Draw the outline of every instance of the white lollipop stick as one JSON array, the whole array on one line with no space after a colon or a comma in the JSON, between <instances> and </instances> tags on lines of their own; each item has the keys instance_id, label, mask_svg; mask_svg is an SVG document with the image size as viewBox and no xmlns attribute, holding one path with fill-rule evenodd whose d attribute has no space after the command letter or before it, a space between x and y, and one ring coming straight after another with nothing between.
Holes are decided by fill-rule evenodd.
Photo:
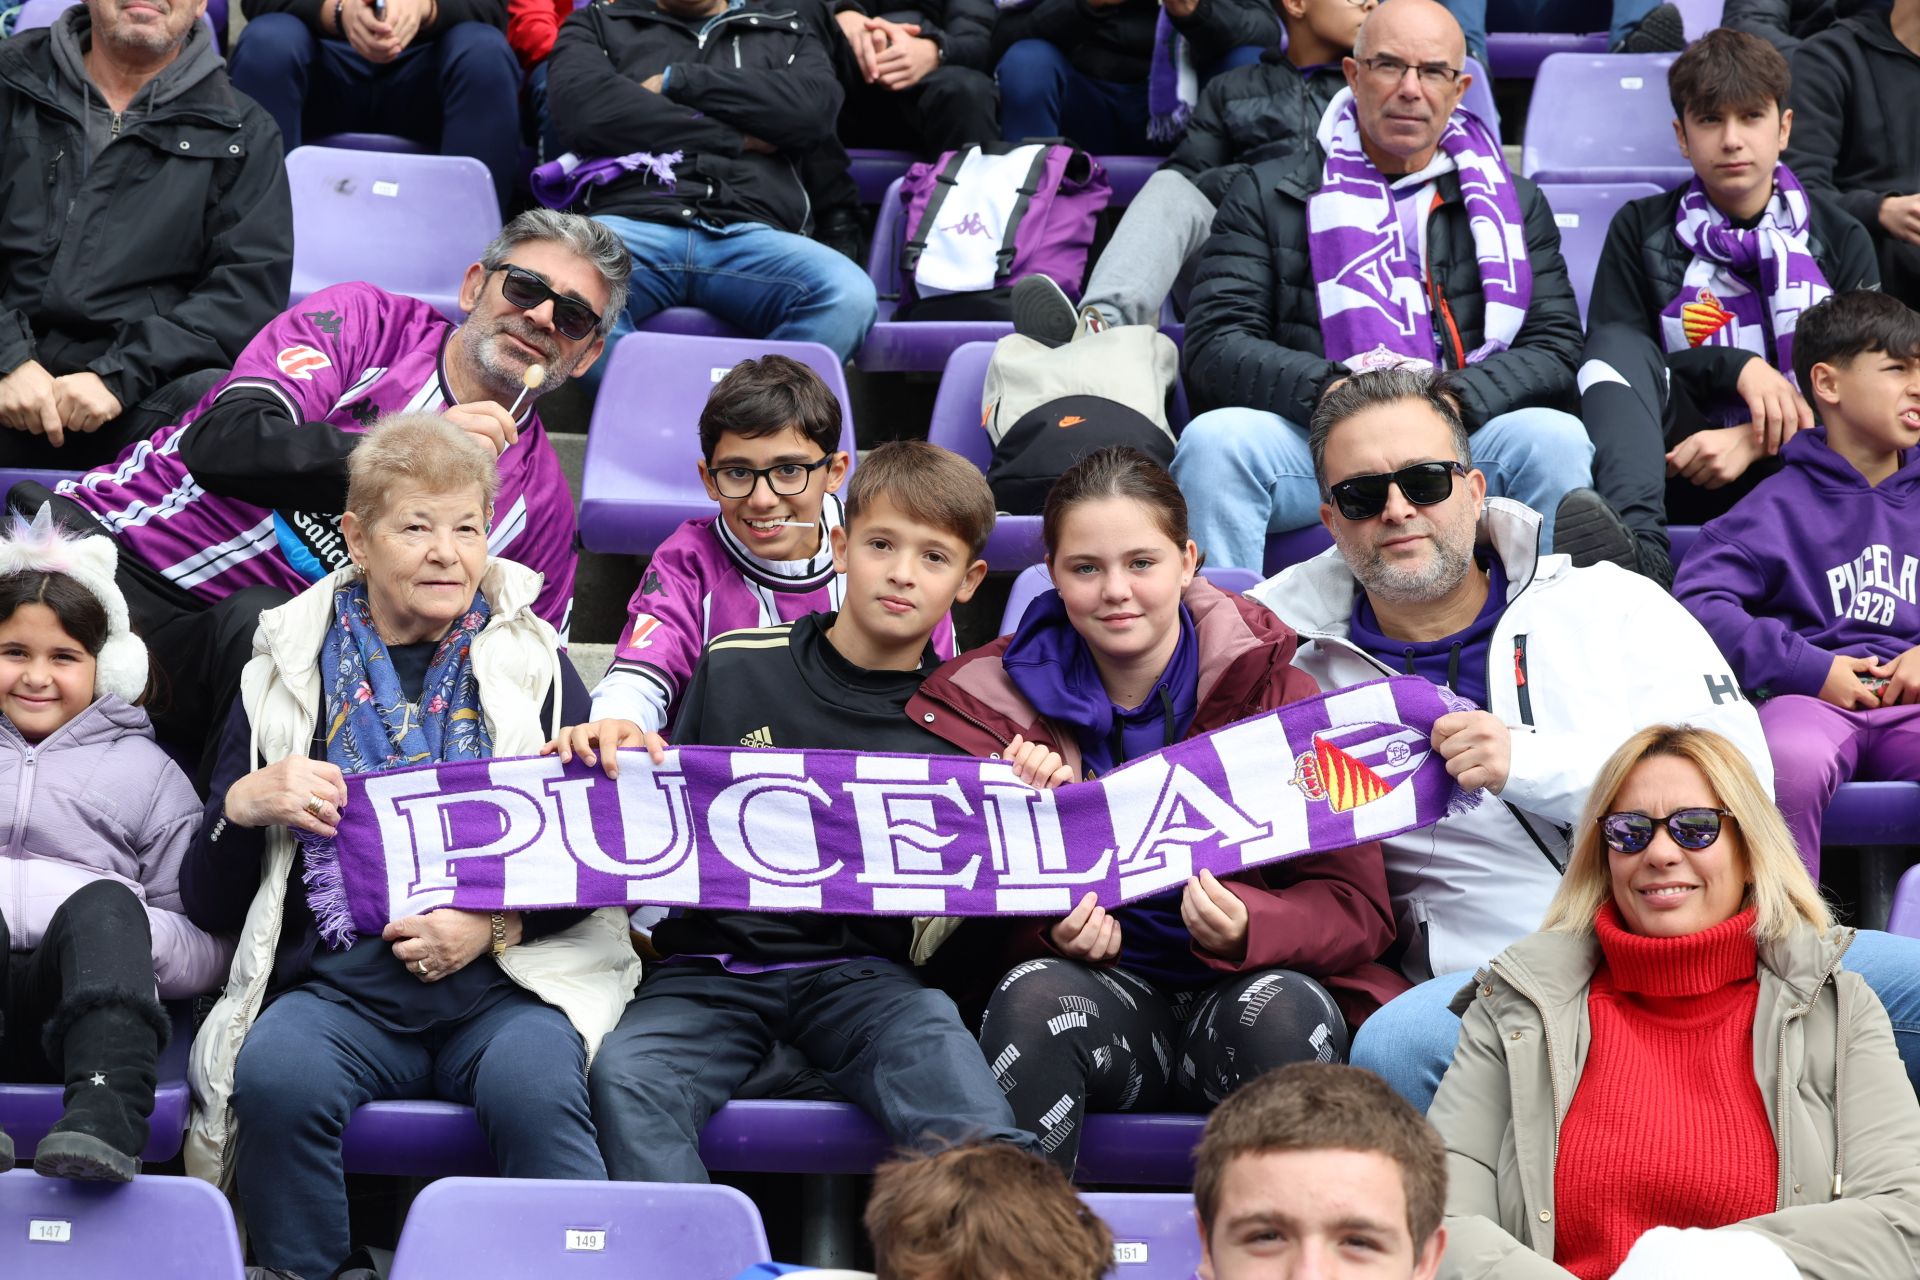
<instances>
[{"instance_id":1,"label":"white lollipop stick","mask_svg":"<svg viewBox=\"0 0 1920 1280\"><path fill-rule=\"evenodd\" d=\"M542 385L546 377L546 368L543 364L535 363L527 367L522 376L523 390L516 398L509 411L509 417L516 416L519 408L527 393Z\"/></svg>"}]
</instances>

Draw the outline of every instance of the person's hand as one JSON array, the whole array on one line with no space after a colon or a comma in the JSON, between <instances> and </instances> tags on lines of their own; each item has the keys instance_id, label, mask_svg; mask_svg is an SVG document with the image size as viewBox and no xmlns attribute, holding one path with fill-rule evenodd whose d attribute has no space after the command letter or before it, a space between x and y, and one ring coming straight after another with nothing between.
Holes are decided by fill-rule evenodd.
<instances>
[{"instance_id":1,"label":"person's hand","mask_svg":"<svg viewBox=\"0 0 1920 1280\"><path fill-rule=\"evenodd\" d=\"M665 73L661 72L648 77L641 81L641 87L651 92L658 94L662 93L665 79Z\"/></svg>"},{"instance_id":2,"label":"person's hand","mask_svg":"<svg viewBox=\"0 0 1920 1280\"><path fill-rule=\"evenodd\" d=\"M876 77L876 64L878 56L886 47L886 37L874 19L853 10L846 10L835 15L835 19L853 54L863 80L867 83L873 83Z\"/></svg>"},{"instance_id":3,"label":"person's hand","mask_svg":"<svg viewBox=\"0 0 1920 1280\"><path fill-rule=\"evenodd\" d=\"M1511 734L1507 725L1492 713L1482 710L1451 712L1435 722L1431 740L1433 748L1441 754L1452 777L1465 790L1485 789L1497 794L1504 788L1510 769Z\"/></svg>"},{"instance_id":4,"label":"person's hand","mask_svg":"<svg viewBox=\"0 0 1920 1280\"><path fill-rule=\"evenodd\" d=\"M900 91L916 85L940 65L939 47L934 40L916 35L894 40L878 58L876 68L878 82L889 90Z\"/></svg>"},{"instance_id":5,"label":"person's hand","mask_svg":"<svg viewBox=\"0 0 1920 1280\"><path fill-rule=\"evenodd\" d=\"M1754 444L1769 457L1775 455L1798 431L1810 429L1815 424L1812 409L1790 380L1763 358L1756 356L1747 361L1739 374L1736 390L1748 408Z\"/></svg>"},{"instance_id":6,"label":"person's hand","mask_svg":"<svg viewBox=\"0 0 1920 1280\"><path fill-rule=\"evenodd\" d=\"M1187 881L1181 900L1181 918L1196 942L1205 950L1224 959L1237 961L1245 959L1249 929L1249 914L1246 905L1208 870L1203 869L1200 875Z\"/></svg>"},{"instance_id":7,"label":"person's hand","mask_svg":"<svg viewBox=\"0 0 1920 1280\"><path fill-rule=\"evenodd\" d=\"M1817 695L1820 699L1843 709L1851 710L1875 708L1883 704L1884 698L1861 682L1860 676L1881 674L1876 659L1834 655L1827 676Z\"/></svg>"},{"instance_id":8,"label":"person's hand","mask_svg":"<svg viewBox=\"0 0 1920 1280\"><path fill-rule=\"evenodd\" d=\"M1065 764L1062 755L1041 743L1025 741L1022 735L1016 735L1002 753L1002 759L1013 766L1018 779L1037 790L1051 789L1074 781L1073 773Z\"/></svg>"},{"instance_id":9,"label":"person's hand","mask_svg":"<svg viewBox=\"0 0 1920 1280\"><path fill-rule=\"evenodd\" d=\"M1760 456L1754 432L1743 424L1730 427L1701 430L1685 438L1666 454L1667 471L1670 476L1680 476L1694 484L1710 490L1721 488L1739 478Z\"/></svg>"},{"instance_id":10,"label":"person's hand","mask_svg":"<svg viewBox=\"0 0 1920 1280\"><path fill-rule=\"evenodd\" d=\"M394 39L398 47L396 54L410 47L424 27L432 22L435 11L434 0L386 0L386 21L392 29Z\"/></svg>"},{"instance_id":11,"label":"person's hand","mask_svg":"<svg viewBox=\"0 0 1920 1280\"><path fill-rule=\"evenodd\" d=\"M1197 10L1199 0L1161 0L1161 6L1172 18L1184 20L1189 17Z\"/></svg>"},{"instance_id":12,"label":"person's hand","mask_svg":"<svg viewBox=\"0 0 1920 1280\"><path fill-rule=\"evenodd\" d=\"M492 400L478 400L449 406L443 412L442 416L481 441L496 458L518 439L518 429L505 407Z\"/></svg>"},{"instance_id":13,"label":"person's hand","mask_svg":"<svg viewBox=\"0 0 1920 1280\"><path fill-rule=\"evenodd\" d=\"M1054 924L1050 931L1050 937L1056 949L1067 958L1091 964L1107 963L1117 958L1121 948L1121 923L1097 904L1097 895L1089 890L1069 915Z\"/></svg>"},{"instance_id":14,"label":"person's hand","mask_svg":"<svg viewBox=\"0 0 1920 1280\"><path fill-rule=\"evenodd\" d=\"M406 916L391 922L383 929L382 938L392 944L392 954L421 981L429 983L441 980L491 950L492 940L490 913L446 908L420 915ZM523 926L519 912L505 912L507 946L517 945L523 937Z\"/></svg>"},{"instance_id":15,"label":"person's hand","mask_svg":"<svg viewBox=\"0 0 1920 1280\"><path fill-rule=\"evenodd\" d=\"M334 836L348 795L343 773L334 763L293 754L242 777L228 789L222 811L228 821L240 827L257 828L279 825L299 828L326 837Z\"/></svg>"},{"instance_id":16,"label":"person's hand","mask_svg":"<svg viewBox=\"0 0 1920 1280\"><path fill-rule=\"evenodd\" d=\"M13 429L46 436L51 446L60 447L64 442L64 430L55 380L37 361L29 359L0 380L0 422Z\"/></svg>"},{"instance_id":17,"label":"person's hand","mask_svg":"<svg viewBox=\"0 0 1920 1280\"><path fill-rule=\"evenodd\" d=\"M375 18L371 0L346 0L341 9L339 34L353 49L370 62L383 65L394 60L405 47L398 41L393 20L393 5L388 6L388 19Z\"/></svg>"},{"instance_id":18,"label":"person's hand","mask_svg":"<svg viewBox=\"0 0 1920 1280\"><path fill-rule=\"evenodd\" d=\"M89 370L54 378L54 391L57 410L67 431L90 432L121 415L123 406L98 375Z\"/></svg>"},{"instance_id":19,"label":"person's hand","mask_svg":"<svg viewBox=\"0 0 1920 1280\"><path fill-rule=\"evenodd\" d=\"M610 780L619 777L618 749L645 746L652 764L662 764L667 743L660 735L644 731L637 723L622 718L610 718L561 729L558 737L542 746L538 755L558 754L563 765L571 762L576 754L589 769L598 763Z\"/></svg>"},{"instance_id":20,"label":"person's hand","mask_svg":"<svg viewBox=\"0 0 1920 1280\"><path fill-rule=\"evenodd\" d=\"M1920 703L1920 647L1909 649L1891 661L1877 665L1870 673L1887 679L1888 683L1877 695L1878 705L1883 706L1905 705Z\"/></svg>"},{"instance_id":21,"label":"person's hand","mask_svg":"<svg viewBox=\"0 0 1920 1280\"><path fill-rule=\"evenodd\" d=\"M1889 196L1881 202L1878 212L1879 222L1886 231L1898 239L1914 244L1920 244L1920 193L1901 196Z\"/></svg>"}]
</instances>

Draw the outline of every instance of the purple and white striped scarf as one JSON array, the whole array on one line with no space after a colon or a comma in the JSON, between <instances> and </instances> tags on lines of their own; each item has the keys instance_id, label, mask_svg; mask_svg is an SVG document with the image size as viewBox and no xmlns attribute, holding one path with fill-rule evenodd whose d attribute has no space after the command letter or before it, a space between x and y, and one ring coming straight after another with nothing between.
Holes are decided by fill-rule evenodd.
<instances>
[{"instance_id":1,"label":"purple and white striped scarf","mask_svg":"<svg viewBox=\"0 0 1920 1280\"><path fill-rule=\"evenodd\" d=\"M530 175L531 190L540 204L552 209L565 209L573 205L589 186L603 185L634 171L647 174L669 191L676 187L674 167L684 159L683 152L677 150L666 154L639 152L616 157L585 159L569 152L535 168Z\"/></svg>"},{"instance_id":2,"label":"purple and white striped scarf","mask_svg":"<svg viewBox=\"0 0 1920 1280\"><path fill-rule=\"evenodd\" d=\"M1190 42L1181 34L1163 7L1157 17L1148 83L1148 137L1157 143L1173 143L1183 133L1197 104L1199 84Z\"/></svg>"},{"instance_id":3,"label":"purple and white striped scarf","mask_svg":"<svg viewBox=\"0 0 1920 1280\"><path fill-rule=\"evenodd\" d=\"M1477 803L1478 795L1460 791L1430 743L1434 721L1469 704L1420 677L1399 676L1305 699L1139 758L1093 781L1035 792L996 759L697 746L672 749L658 768L640 751L622 753L620 780L553 757L469 761L351 776L336 839L302 839L310 879L335 889L309 898L324 938L338 948L400 916L445 907L478 911L643 904L722 909L918 915L1064 914L1089 889L1109 908L1175 888L1205 868L1222 877L1270 862L1341 850L1425 826Z\"/></svg>"},{"instance_id":4,"label":"purple and white striped scarf","mask_svg":"<svg viewBox=\"0 0 1920 1280\"><path fill-rule=\"evenodd\" d=\"M1319 126L1318 141L1325 154L1321 188L1308 200L1309 254L1314 275L1326 358L1358 370L1401 365L1434 366L1438 352L1416 235L1403 228L1392 187L1363 151L1352 92L1344 88L1331 102ZM1457 172L1478 259L1484 306L1484 342L1465 356L1469 365L1510 347L1525 320L1533 285L1522 207L1498 140L1476 115L1457 108L1440 136L1434 162L1410 180L1430 179L1450 170Z\"/></svg>"},{"instance_id":5,"label":"purple and white striped scarf","mask_svg":"<svg viewBox=\"0 0 1920 1280\"><path fill-rule=\"evenodd\" d=\"M1775 169L1773 195L1756 226L1738 229L1712 204L1697 176L1692 180L1676 211L1675 236L1693 255L1679 294L1668 303L1661 316L1662 338L1669 354L1704 345L1746 348L1769 360L1777 370L1793 380L1792 343L1799 315L1833 293L1808 245L1809 205L1807 194L1785 164ZM1769 329L1773 340L1772 350L1766 349Z\"/></svg>"}]
</instances>

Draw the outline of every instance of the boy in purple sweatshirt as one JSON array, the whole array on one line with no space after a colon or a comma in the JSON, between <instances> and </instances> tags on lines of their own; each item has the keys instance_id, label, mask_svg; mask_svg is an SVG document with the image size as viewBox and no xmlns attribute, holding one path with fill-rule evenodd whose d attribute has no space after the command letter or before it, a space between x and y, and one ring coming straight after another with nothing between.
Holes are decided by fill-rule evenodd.
<instances>
[{"instance_id":1,"label":"boy in purple sweatshirt","mask_svg":"<svg viewBox=\"0 0 1920 1280\"><path fill-rule=\"evenodd\" d=\"M1785 465L1720 518L1707 523L1676 578L1675 594L1707 629L1755 700L1774 762L1776 799L1810 871L1818 875L1822 819L1836 787L1849 780L1920 780L1920 482L1920 315L1882 292L1838 294L1803 314L1796 333L1795 371L1822 424L1791 439L1780 454Z\"/></svg>"}]
</instances>

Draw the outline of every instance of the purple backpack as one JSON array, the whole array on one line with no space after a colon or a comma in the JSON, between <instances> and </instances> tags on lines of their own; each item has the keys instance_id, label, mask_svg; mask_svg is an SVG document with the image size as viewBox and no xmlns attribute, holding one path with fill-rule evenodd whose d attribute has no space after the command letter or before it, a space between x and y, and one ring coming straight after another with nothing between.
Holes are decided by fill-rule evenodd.
<instances>
[{"instance_id":1,"label":"purple backpack","mask_svg":"<svg viewBox=\"0 0 1920 1280\"><path fill-rule=\"evenodd\" d=\"M900 259L903 293L926 314L929 300L953 297L955 302L1004 309L1006 293L1017 279L1036 273L1048 274L1069 296L1078 297L1084 281L1098 217L1112 197L1103 166L1089 154L1059 142L977 144L910 168L901 186L906 236ZM941 306L949 318L960 318L951 307Z\"/></svg>"}]
</instances>

